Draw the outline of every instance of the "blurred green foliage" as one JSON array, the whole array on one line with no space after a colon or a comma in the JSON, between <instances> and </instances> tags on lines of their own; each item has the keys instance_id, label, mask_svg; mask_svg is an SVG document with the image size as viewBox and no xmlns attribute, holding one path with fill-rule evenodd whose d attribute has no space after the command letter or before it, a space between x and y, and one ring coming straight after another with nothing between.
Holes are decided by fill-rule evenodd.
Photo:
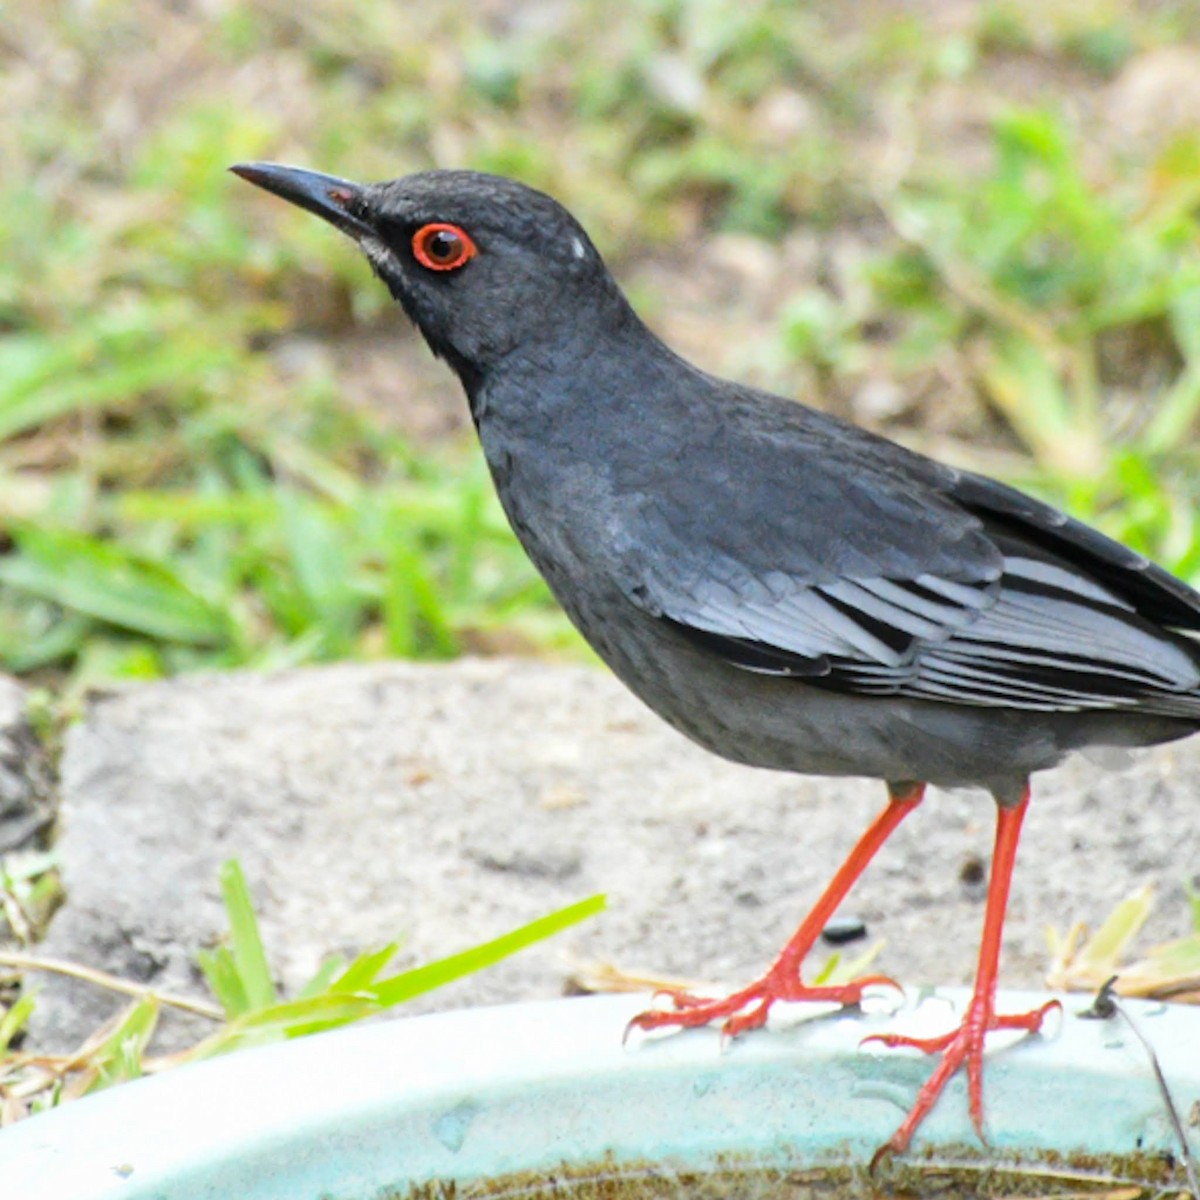
<instances>
[{"instance_id":1,"label":"blurred green foliage","mask_svg":"<svg viewBox=\"0 0 1200 1200\"><path fill-rule=\"evenodd\" d=\"M1187 6L1080 0L944 5L837 6L766 0L637 0L629 5L421 4L229 0L219 5L14 0L0 45L0 494L7 536L0 553L0 658L10 671L69 673L75 685L203 667L278 664L380 654L448 656L514 627L525 646L575 644L505 527L475 453L462 439L414 440L400 414L346 401L356 356L330 353L299 369L286 350L296 336L333 350L377 329L399 339L402 325L351 249L318 223L252 193L223 170L241 158L275 157L367 179L440 164L503 171L553 192L574 209L652 310L670 305L671 288L644 265L705 259L720 238L736 235L778 249L806 230L822 248L855 245L850 268L822 249L814 272L787 279L776 322L729 350L729 363L757 363L780 387L922 441L922 431L1002 448L1006 471L1193 576L1200 572L1194 420L1200 400L1200 135L1195 121L1135 120L1158 75L1200 64L1197 16ZM894 413L874 414L860 397L882 378L901 396ZM416 383L397 371L397 408Z\"/></svg>"}]
</instances>

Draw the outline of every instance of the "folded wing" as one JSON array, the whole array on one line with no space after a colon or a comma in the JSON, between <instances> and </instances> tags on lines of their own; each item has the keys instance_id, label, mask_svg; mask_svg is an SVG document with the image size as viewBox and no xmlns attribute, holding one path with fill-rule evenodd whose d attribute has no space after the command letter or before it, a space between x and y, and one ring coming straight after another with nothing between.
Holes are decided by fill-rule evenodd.
<instances>
[{"instance_id":1,"label":"folded wing","mask_svg":"<svg viewBox=\"0 0 1200 1200\"><path fill-rule=\"evenodd\" d=\"M758 496L713 503L710 521L698 528L695 501L673 506L670 496L632 497L622 517L623 545L654 548L651 555L626 555L627 590L634 601L697 645L744 670L805 679L816 686L867 696L901 696L950 703L1044 711L1133 709L1180 716L1200 716L1200 651L1180 630L1200 628L1200 597L1176 579L1116 542L1001 484L948 470L925 478L878 474L860 460L853 476L808 475L801 490L807 509L793 512L782 489L773 508Z\"/></svg>"}]
</instances>

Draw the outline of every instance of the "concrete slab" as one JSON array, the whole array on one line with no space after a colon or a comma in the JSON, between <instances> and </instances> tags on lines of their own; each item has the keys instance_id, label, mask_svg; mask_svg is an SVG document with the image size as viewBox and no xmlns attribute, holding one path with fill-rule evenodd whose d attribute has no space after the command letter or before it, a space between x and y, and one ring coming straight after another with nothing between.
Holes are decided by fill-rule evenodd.
<instances>
[{"instance_id":1,"label":"concrete slab","mask_svg":"<svg viewBox=\"0 0 1200 1200\"><path fill-rule=\"evenodd\" d=\"M564 984L564 953L734 984L751 977L772 957L884 797L871 781L811 779L748 770L716 760L663 725L598 669L513 660L467 660L452 664L343 666L270 675L197 676L100 696L68 738L62 768L62 861L69 900L42 950L167 986L196 987L193 953L225 926L216 885L218 863L237 855L252 881L273 966L287 989L296 987L329 951L352 951L404 935L411 962L458 950L597 890L609 893L610 911L555 942L422 1000L420 1009L555 995ZM1200 867L1200 740L1147 753L1121 774L1080 759L1038 780L1015 880L1002 980L1006 986L1038 985L1047 961L1043 927L1100 920L1129 889L1147 881L1160 886L1160 905L1145 941L1185 932L1182 880ZM888 943L878 966L909 982L965 983L972 975L982 913L982 889L971 868L989 860L993 808L984 794L935 794L893 838L846 907ZM89 1032L113 1004L102 992L57 983L47 986L34 1033L41 1046L70 1045Z\"/></svg>"}]
</instances>

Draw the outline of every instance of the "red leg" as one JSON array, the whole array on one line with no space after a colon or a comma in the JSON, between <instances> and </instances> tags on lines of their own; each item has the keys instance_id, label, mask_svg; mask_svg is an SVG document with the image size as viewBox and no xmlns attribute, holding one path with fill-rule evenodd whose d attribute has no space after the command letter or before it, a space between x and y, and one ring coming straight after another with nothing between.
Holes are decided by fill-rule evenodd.
<instances>
[{"instance_id":1,"label":"red leg","mask_svg":"<svg viewBox=\"0 0 1200 1200\"><path fill-rule=\"evenodd\" d=\"M662 992L675 1004L672 1010L650 1010L635 1016L628 1027L649 1030L668 1026L691 1027L723 1020L722 1033L729 1037L764 1024L771 1006L776 1000L837 1002L846 1005L858 1004L866 987L873 984L897 985L886 976L870 975L839 986L807 986L801 982L800 965L836 909L889 835L924 797L924 784L889 786L889 803L874 819L811 911L764 977L724 999L712 1000L673 991Z\"/></svg>"},{"instance_id":2,"label":"red leg","mask_svg":"<svg viewBox=\"0 0 1200 1200\"><path fill-rule=\"evenodd\" d=\"M912 1046L928 1053L942 1052L941 1062L919 1092L911 1111L891 1139L875 1153L871 1163L872 1172L884 1156L906 1150L914 1133L933 1106L948 1081L964 1064L967 1070L970 1117L981 1140L986 1141L983 1129L982 1067L986 1033L998 1029L1021 1029L1036 1033L1049 1012L1062 1007L1054 1000L1028 1013L997 1015L994 1010L998 963L1004 921L1019 834L1029 799L1029 788L1017 806L999 808L991 874L974 992L961 1025L949 1033L933 1038L918 1038L901 1035L872 1035L863 1042L879 1041L888 1046Z\"/></svg>"}]
</instances>

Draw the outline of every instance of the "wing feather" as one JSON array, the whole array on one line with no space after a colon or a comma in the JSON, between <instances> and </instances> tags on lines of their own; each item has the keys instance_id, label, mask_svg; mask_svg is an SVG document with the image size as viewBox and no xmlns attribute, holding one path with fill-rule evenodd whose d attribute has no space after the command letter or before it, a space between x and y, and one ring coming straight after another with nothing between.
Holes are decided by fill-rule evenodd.
<instances>
[{"instance_id":1,"label":"wing feather","mask_svg":"<svg viewBox=\"0 0 1200 1200\"><path fill-rule=\"evenodd\" d=\"M759 407L751 424L712 434L725 462L717 485L674 473L617 493L614 545L628 551L620 560L629 598L704 649L745 670L806 679L816 686L869 696L901 696L949 703L1055 711L1135 709L1200 718L1200 647L1179 630L1200 630L1200 595L1141 556L1044 504L985 478L951 470L817 415L770 410L778 425L764 438Z\"/></svg>"},{"instance_id":2,"label":"wing feather","mask_svg":"<svg viewBox=\"0 0 1200 1200\"><path fill-rule=\"evenodd\" d=\"M810 583L778 572L739 583L737 570L726 562L719 584L702 580L692 596L657 595L654 606L680 633L743 669L772 675L802 677L820 687L870 696L900 696L951 703L1051 712L1135 708L1200 716L1200 652L1186 639L1166 632L1140 614L1132 600L1071 564L1054 560L1004 533L995 538L1002 562L998 578L953 579L915 570L910 578L842 578Z\"/></svg>"}]
</instances>

